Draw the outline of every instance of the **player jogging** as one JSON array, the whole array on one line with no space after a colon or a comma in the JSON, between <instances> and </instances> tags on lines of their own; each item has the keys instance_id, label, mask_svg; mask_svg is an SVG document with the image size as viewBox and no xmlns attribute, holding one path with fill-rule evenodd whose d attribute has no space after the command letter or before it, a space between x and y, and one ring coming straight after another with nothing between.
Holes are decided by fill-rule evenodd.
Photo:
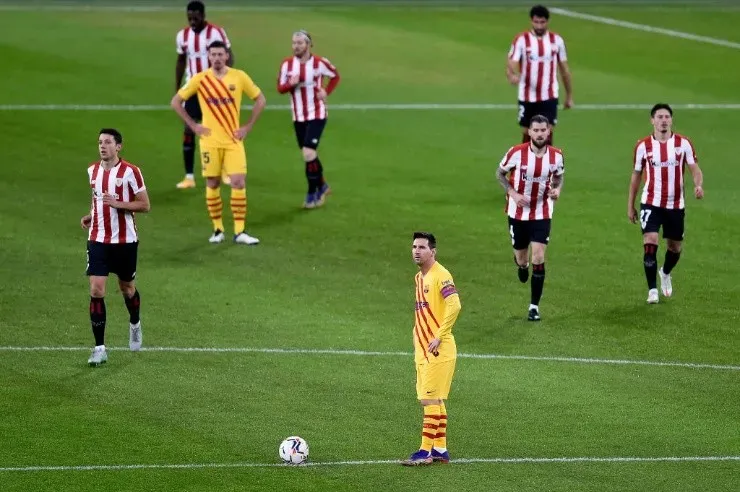
<instances>
[{"instance_id":1,"label":"player jogging","mask_svg":"<svg viewBox=\"0 0 740 492\"><path fill-rule=\"evenodd\" d=\"M532 117L537 114L545 115L552 126L556 125L559 93L558 74L559 69L566 91L565 110L573 106L572 85L571 73L568 66L565 44L561 36L548 30L549 10L540 4L530 9L531 30L517 35L512 42L508 56L506 71L509 82L513 85L518 85L518 120L523 132L523 143L529 142L529 124ZM547 144L552 144L552 130L551 132Z\"/></svg>"},{"instance_id":2,"label":"player jogging","mask_svg":"<svg viewBox=\"0 0 740 492\"><path fill-rule=\"evenodd\" d=\"M291 106L295 133L298 145L302 152L308 189L303 208L310 209L322 206L331 190L324 177L322 164L317 153L323 131L326 125L328 113L326 103L327 98L338 85L340 78L338 71L328 60L311 52L312 42L311 35L306 31L302 30L294 33L292 37L293 56L287 58L282 62L278 76L277 89L280 94L291 93ZM324 78L330 79L324 88Z\"/></svg>"},{"instance_id":3,"label":"player jogging","mask_svg":"<svg viewBox=\"0 0 740 492\"><path fill-rule=\"evenodd\" d=\"M509 231L514 251L515 262L518 267L518 276L521 283L526 283L529 277L530 245L532 267L531 296L528 314L528 321L540 321L539 304L542 295L545 277L545 253L550 237L551 222L555 201L559 198L563 184L564 164L562 151L547 144L550 128L547 117L540 115L536 115L531 118L529 130L530 142L514 146L505 154L497 170L497 178L506 192L506 210L508 215Z\"/></svg>"},{"instance_id":4,"label":"player jogging","mask_svg":"<svg viewBox=\"0 0 740 492\"><path fill-rule=\"evenodd\" d=\"M234 222L234 243L252 245L260 243L258 239L245 233L245 223L247 212L246 182L247 162L243 140L252 129L266 104L265 97L259 88L245 72L227 67L228 53L225 43L216 40L208 47L208 52L211 68L195 75L172 99L171 106L199 138L203 175L207 181L206 195L207 207L213 226L213 232L209 240L212 244L224 241L224 229L222 215L223 206L220 194L221 177L223 172L230 176L231 194L230 204ZM182 103L196 93L203 112L203 125L196 123L183 108ZM242 93L246 93L254 102L249 122L240 127L240 120Z\"/></svg>"},{"instance_id":5,"label":"player jogging","mask_svg":"<svg viewBox=\"0 0 740 492\"><path fill-rule=\"evenodd\" d=\"M88 180L92 193L92 201L90 213L81 218L82 229L89 229L87 245L87 264L86 273L89 277L90 293L90 317L95 346L87 362L91 366L98 366L108 361L105 343L106 313L105 296L107 276L111 273L117 274L119 287L124 297L125 304L129 313L129 346L131 351L137 351L141 348L142 338L140 315L140 296L135 284L137 264L138 238L134 214L147 212L151 209L149 199L141 172L138 167L121 159L119 155L122 145L122 136L116 129L106 128L99 131L98 147L100 160L88 166Z\"/></svg>"},{"instance_id":6,"label":"player jogging","mask_svg":"<svg viewBox=\"0 0 740 492\"><path fill-rule=\"evenodd\" d=\"M421 448L401 463L406 466L427 465L433 462L449 463L446 434L447 426L447 414L445 403L449 393L456 363L457 351L452 329L461 309L460 299L450 272L436 261L436 239L432 233L417 232L413 234L412 254L413 260L420 270L415 277L415 320L413 332L417 381L416 385L417 397L423 407L423 422Z\"/></svg>"},{"instance_id":7,"label":"player jogging","mask_svg":"<svg viewBox=\"0 0 740 492\"><path fill-rule=\"evenodd\" d=\"M230 42L225 30L221 27L206 21L204 4L199 1L192 1L185 7L189 26L182 29L176 34L176 43L177 59L175 73L176 78L175 93L180 89L183 77L186 76L186 83L195 75L210 67L207 49L210 44L215 41L220 41L224 43L229 55L227 62L227 66L233 66L234 59ZM194 188L196 185L194 177L195 135L189 127L185 125L183 137L183 155L185 170L185 178L176 185L178 189ZM194 97L185 101L184 106L186 111L194 121L201 122L202 114L198 99ZM228 176L223 176L224 183L228 184Z\"/></svg>"},{"instance_id":8,"label":"player jogging","mask_svg":"<svg viewBox=\"0 0 740 492\"><path fill-rule=\"evenodd\" d=\"M699 166L694 147L689 139L672 131L672 108L667 104L656 104L651 110L652 134L638 141L634 151L633 171L630 182L627 209L628 218L633 224L639 219L643 236L644 254L644 268L649 290L647 300L650 305L658 303L657 277L659 273L662 293L666 297L672 296L672 282L671 273L680 258L684 233L685 204L684 195L684 177L686 164L691 173L694 186L694 195L698 200L703 198L703 174ZM657 259L659 231L662 226L667 248L662 268L658 272ZM645 180L639 214L635 208L634 203L642 176Z\"/></svg>"}]
</instances>

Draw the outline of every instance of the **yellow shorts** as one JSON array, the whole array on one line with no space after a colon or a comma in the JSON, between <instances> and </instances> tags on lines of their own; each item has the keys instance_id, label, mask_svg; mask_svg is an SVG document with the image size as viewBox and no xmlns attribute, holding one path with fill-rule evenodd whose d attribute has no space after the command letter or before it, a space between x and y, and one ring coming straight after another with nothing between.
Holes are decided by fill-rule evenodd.
<instances>
[{"instance_id":1,"label":"yellow shorts","mask_svg":"<svg viewBox=\"0 0 740 492\"><path fill-rule=\"evenodd\" d=\"M247 163L246 154L244 146L240 144L236 146L227 148L221 147L201 147L200 149L203 177L220 177L224 174L230 175L247 173Z\"/></svg>"},{"instance_id":2,"label":"yellow shorts","mask_svg":"<svg viewBox=\"0 0 740 492\"><path fill-rule=\"evenodd\" d=\"M417 385L416 383L417 397L419 400L428 399L447 399L448 397L455 368L456 358L448 361L417 364Z\"/></svg>"}]
</instances>

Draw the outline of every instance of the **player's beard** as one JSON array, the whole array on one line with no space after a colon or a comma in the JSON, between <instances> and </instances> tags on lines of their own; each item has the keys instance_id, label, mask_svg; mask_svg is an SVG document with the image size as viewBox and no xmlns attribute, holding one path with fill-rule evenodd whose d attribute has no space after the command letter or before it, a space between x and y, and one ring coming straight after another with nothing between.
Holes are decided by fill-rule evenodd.
<instances>
[{"instance_id":1,"label":"player's beard","mask_svg":"<svg viewBox=\"0 0 740 492\"><path fill-rule=\"evenodd\" d=\"M532 144L538 149L541 149L546 145L547 139L543 139L541 140L532 140Z\"/></svg>"}]
</instances>

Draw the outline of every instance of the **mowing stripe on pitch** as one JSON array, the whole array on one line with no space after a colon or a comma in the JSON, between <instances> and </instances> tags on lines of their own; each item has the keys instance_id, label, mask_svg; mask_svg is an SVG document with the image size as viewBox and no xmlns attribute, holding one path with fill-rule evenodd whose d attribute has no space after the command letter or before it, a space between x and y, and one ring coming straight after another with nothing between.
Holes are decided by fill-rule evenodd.
<instances>
[{"instance_id":1,"label":"mowing stripe on pitch","mask_svg":"<svg viewBox=\"0 0 740 492\"><path fill-rule=\"evenodd\" d=\"M41 466L0 467L0 472L58 472L81 471L121 471L159 469L186 469L251 468L296 468L349 466L399 464L399 460L372 460L309 462L297 466L280 463L196 463L174 464L140 464L116 465ZM709 462L740 461L740 456L678 456L656 457L592 457L500 458L464 458L451 460L451 464L541 464L564 463L634 463L657 462Z\"/></svg>"},{"instance_id":2,"label":"mowing stripe on pitch","mask_svg":"<svg viewBox=\"0 0 740 492\"><path fill-rule=\"evenodd\" d=\"M438 110L451 111L477 110L496 111L504 110L509 111L515 111L518 106L510 104L466 103L392 103L388 104L380 103L348 103L331 105L331 111L434 111ZM149 105L120 105L98 104L0 104L0 111L108 111L141 112L170 111L172 106L155 104ZM640 103L631 104L579 104L569 111L609 111L632 110L649 110L654 104ZM740 110L740 103L678 103L671 106L675 109L684 110ZM290 105L268 105L265 110L274 110L286 111L290 110ZM242 109L251 109L251 106L242 106Z\"/></svg>"},{"instance_id":3,"label":"mowing stripe on pitch","mask_svg":"<svg viewBox=\"0 0 740 492\"><path fill-rule=\"evenodd\" d=\"M470 359L513 360L548 362L615 365L636 365L647 366L740 371L740 365L731 365L669 361L658 361L623 359L610 359L556 356L537 356L493 354L459 353L457 358ZM257 348L253 347L143 347L140 351L151 352L199 353L255 353L278 354L326 355L339 356L374 356L411 357L413 353L400 351L377 351L326 349ZM89 351L90 347L60 346L0 346L0 351L22 352L67 351ZM112 351L128 351L129 347L107 347Z\"/></svg>"},{"instance_id":4,"label":"mowing stripe on pitch","mask_svg":"<svg viewBox=\"0 0 740 492\"><path fill-rule=\"evenodd\" d=\"M676 38L694 41L735 49L740 49L740 43L722 39L699 35L684 32L625 21L612 18L583 13L561 8L550 8L551 12L568 17L584 20L640 31L651 33L660 34Z\"/></svg>"}]
</instances>

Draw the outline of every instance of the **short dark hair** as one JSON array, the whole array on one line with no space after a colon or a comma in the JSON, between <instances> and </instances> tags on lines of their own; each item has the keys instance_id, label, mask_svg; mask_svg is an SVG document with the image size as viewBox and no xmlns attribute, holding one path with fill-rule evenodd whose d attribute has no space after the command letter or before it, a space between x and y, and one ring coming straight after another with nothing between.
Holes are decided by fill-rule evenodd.
<instances>
[{"instance_id":1,"label":"short dark hair","mask_svg":"<svg viewBox=\"0 0 740 492\"><path fill-rule=\"evenodd\" d=\"M650 113L652 118L653 116L654 118L655 113L659 110L663 109L668 111L671 116L673 116L673 113L672 109L669 104L663 103L658 103L653 106Z\"/></svg>"},{"instance_id":2,"label":"short dark hair","mask_svg":"<svg viewBox=\"0 0 740 492\"><path fill-rule=\"evenodd\" d=\"M435 236L431 233L427 232L422 232L418 231L413 233L413 239L426 239L428 242L429 248L432 249L436 248L436 240Z\"/></svg>"},{"instance_id":3,"label":"short dark hair","mask_svg":"<svg viewBox=\"0 0 740 492\"><path fill-rule=\"evenodd\" d=\"M202 14L205 14L205 5L200 1L192 1L187 4L187 6L186 11L190 11L199 12Z\"/></svg>"},{"instance_id":4,"label":"short dark hair","mask_svg":"<svg viewBox=\"0 0 740 492\"><path fill-rule=\"evenodd\" d=\"M114 139L117 144L122 144L123 139L121 133L117 130L113 128L102 128L99 132L99 136L103 134L109 135L113 136Z\"/></svg>"},{"instance_id":5,"label":"short dark hair","mask_svg":"<svg viewBox=\"0 0 740 492\"><path fill-rule=\"evenodd\" d=\"M545 6L541 5L534 5L530 10L530 18L541 17L549 20L550 15L549 11Z\"/></svg>"},{"instance_id":6,"label":"short dark hair","mask_svg":"<svg viewBox=\"0 0 740 492\"><path fill-rule=\"evenodd\" d=\"M222 48L228 51L228 49L226 45L223 41L217 40L215 41L214 41L208 45L208 50L212 49L213 48Z\"/></svg>"},{"instance_id":7,"label":"short dark hair","mask_svg":"<svg viewBox=\"0 0 740 492\"><path fill-rule=\"evenodd\" d=\"M539 114L533 116L530 120L530 124L529 126L531 127L533 123L544 123L549 125L550 123L549 119L543 115Z\"/></svg>"}]
</instances>

